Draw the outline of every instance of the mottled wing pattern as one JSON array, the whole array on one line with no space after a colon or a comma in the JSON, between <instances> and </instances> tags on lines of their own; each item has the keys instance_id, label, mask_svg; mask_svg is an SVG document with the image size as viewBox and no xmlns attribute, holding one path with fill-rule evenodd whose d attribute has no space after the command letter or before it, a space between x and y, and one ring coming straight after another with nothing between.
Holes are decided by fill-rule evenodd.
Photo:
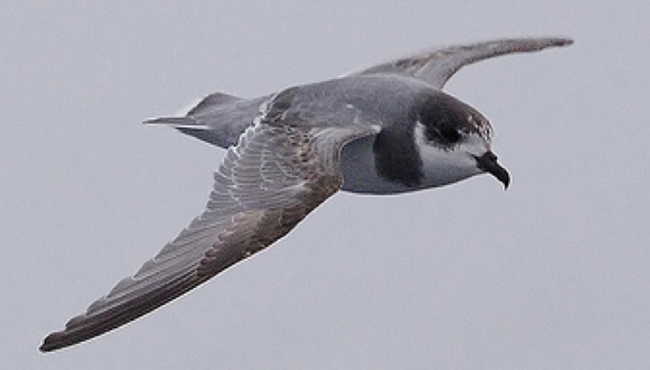
<instances>
[{"instance_id":1,"label":"mottled wing pattern","mask_svg":"<svg viewBox=\"0 0 650 370\"><path fill-rule=\"evenodd\" d=\"M50 334L41 347L41 351L49 351L65 347L92 338L129 322L176 298L241 260L263 249L286 234L311 211L341 187L342 176L338 166L340 150L345 143L358 137L377 133L367 127L353 124L336 127L291 124L291 116L298 119L300 115L287 115L285 111L291 107L283 105L270 109L267 115L243 133L237 146L229 149L223 163L215 173L215 184L205 211L152 259L147 262L132 276L121 281L105 296L93 303L85 313L70 320L63 331Z\"/></svg>"},{"instance_id":2,"label":"mottled wing pattern","mask_svg":"<svg viewBox=\"0 0 650 370\"><path fill-rule=\"evenodd\" d=\"M522 39L505 39L460 46L455 46L439 49L378 65L352 74L353 75L380 74L402 74L425 81L438 88L442 88L449 79L462 67L482 60L506 54L539 51L549 47L565 46L572 43L571 39L561 38L524 38Z\"/></svg>"}]
</instances>

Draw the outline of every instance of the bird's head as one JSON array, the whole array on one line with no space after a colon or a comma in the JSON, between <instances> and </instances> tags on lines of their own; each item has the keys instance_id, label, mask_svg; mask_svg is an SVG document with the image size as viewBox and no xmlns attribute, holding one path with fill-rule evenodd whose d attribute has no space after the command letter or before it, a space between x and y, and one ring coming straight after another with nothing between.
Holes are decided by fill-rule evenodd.
<instances>
[{"instance_id":1,"label":"bird's head","mask_svg":"<svg viewBox=\"0 0 650 370\"><path fill-rule=\"evenodd\" d=\"M496 156L491 149L492 128L488 120L475 109L455 98L441 91L437 91L427 97L416 112L414 134L422 162L423 170L427 182L434 186L438 186L453 183L477 174L488 173L492 175L507 188L510 181L510 176L506 169L499 164Z\"/></svg>"}]
</instances>

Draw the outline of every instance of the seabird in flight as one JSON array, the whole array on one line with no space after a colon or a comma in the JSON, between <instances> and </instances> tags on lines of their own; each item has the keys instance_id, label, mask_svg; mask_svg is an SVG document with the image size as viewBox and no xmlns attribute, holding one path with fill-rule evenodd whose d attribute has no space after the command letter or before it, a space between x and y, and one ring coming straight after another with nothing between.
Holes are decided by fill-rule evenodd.
<instances>
[{"instance_id":1,"label":"seabird in flight","mask_svg":"<svg viewBox=\"0 0 650 370\"><path fill-rule=\"evenodd\" d=\"M504 54L539 51L546 48L570 45L573 41L563 38L528 38L500 40L439 49L382 64L327 81L293 87L255 99L241 98L222 93L209 95L182 117L156 118L145 123L169 125L180 131L229 150L214 176L214 184L205 211L132 276L121 281L107 294L90 305L86 312L71 319L64 330L47 335L40 350L53 351L90 339L127 323L169 302L213 277L225 269L267 247L288 233L313 210L339 190L373 194L396 194L447 185L482 173L491 174L507 188L511 177L491 149L491 124L480 112L441 90L446 82L463 66Z\"/></svg>"}]
</instances>

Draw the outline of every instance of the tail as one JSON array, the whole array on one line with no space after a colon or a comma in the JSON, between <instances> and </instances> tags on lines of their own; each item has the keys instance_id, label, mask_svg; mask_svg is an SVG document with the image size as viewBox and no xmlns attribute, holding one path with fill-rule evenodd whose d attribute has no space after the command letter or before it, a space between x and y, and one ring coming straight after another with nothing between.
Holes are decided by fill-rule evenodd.
<instances>
[{"instance_id":1,"label":"tail","mask_svg":"<svg viewBox=\"0 0 650 370\"><path fill-rule=\"evenodd\" d=\"M184 133L220 147L226 148L236 142L239 132L235 133L234 139L229 125L228 120L223 120L224 113L235 103L243 100L243 99L224 93L214 93L204 98L191 108L189 110L183 111L178 116L153 118L145 120L143 123L147 124L164 125L174 128Z\"/></svg>"},{"instance_id":2,"label":"tail","mask_svg":"<svg viewBox=\"0 0 650 370\"><path fill-rule=\"evenodd\" d=\"M208 130L210 126L198 124L194 118L187 116L184 117L162 117L150 119L143 121L144 124L153 124L166 125L180 130L183 129Z\"/></svg>"},{"instance_id":3,"label":"tail","mask_svg":"<svg viewBox=\"0 0 650 370\"><path fill-rule=\"evenodd\" d=\"M221 106L243 100L235 96L224 93L217 92L209 95L203 99L195 106L189 110L187 114L188 116L201 115L206 113Z\"/></svg>"},{"instance_id":4,"label":"tail","mask_svg":"<svg viewBox=\"0 0 650 370\"><path fill-rule=\"evenodd\" d=\"M243 99L224 93L217 92L209 95L201 100L197 103L191 105L189 109L184 109L180 111L179 116L154 118L145 120L143 123L148 124L155 124L168 125L177 128L200 129L209 129L209 125L200 125L194 117L210 114L213 111L221 108L227 104L242 100Z\"/></svg>"}]
</instances>

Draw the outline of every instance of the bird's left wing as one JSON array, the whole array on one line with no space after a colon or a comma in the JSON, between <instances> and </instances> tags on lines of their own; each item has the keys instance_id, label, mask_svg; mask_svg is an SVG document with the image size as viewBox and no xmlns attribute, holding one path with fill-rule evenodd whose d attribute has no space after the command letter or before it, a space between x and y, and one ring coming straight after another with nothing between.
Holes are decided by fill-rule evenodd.
<instances>
[{"instance_id":1,"label":"bird's left wing","mask_svg":"<svg viewBox=\"0 0 650 370\"><path fill-rule=\"evenodd\" d=\"M92 304L85 313L70 320L63 331L53 333L46 337L40 349L44 351L51 351L84 341L121 326L153 310L187 292L237 262L263 249L286 234L311 211L341 187L342 175L338 166L340 150L345 143L360 137L377 133L371 127L348 122L338 122L333 126L317 123L343 119L339 113L317 115L309 118L312 122L299 122L305 115L291 113L290 94L280 94L279 104L271 103L265 115L243 133L236 147L230 148L223 162L215 174L215 184L205 211L154 257L143 265L134 275L119 282L109 293Z\"/></svg>"},{"instance_id":2,"label":"bird's left wing","mask_svg":"<svg viewBox=\"0 0 650 370\"><path fill-rule=\"evenodd\" d=\"M566 38L521 38L519 39L503 39L466 45L454 46L432 50L404 58L377 65L351 74L352 75L385 74L400 74L422 80L438 88L442 88L449 79L463 66L494 57L507 54L539 51L547 48L570 45L573 41Z\"/></svg>"}]
</instances>

